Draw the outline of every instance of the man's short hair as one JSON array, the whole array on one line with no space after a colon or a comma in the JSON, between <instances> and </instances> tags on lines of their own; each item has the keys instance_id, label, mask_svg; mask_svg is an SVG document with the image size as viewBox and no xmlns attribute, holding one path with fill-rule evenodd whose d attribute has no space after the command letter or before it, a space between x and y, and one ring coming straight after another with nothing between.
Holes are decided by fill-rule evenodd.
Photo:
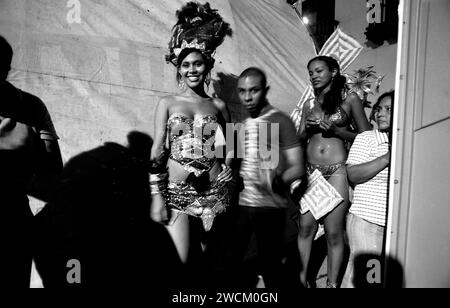
<instances>
[{"instance_id":1,"label":"man's short hair","mask_svg":"<svg viewBox=\"0 0 450 308\"><path fill-rule=\"evenodd\" d=\"M262 69L255 67L251 67L246 69L240 74L239 79L244 78L249 76L260 77L261 79L263 89L267 87L267 78L265 73Z\"/></svg>"}]
</instances>

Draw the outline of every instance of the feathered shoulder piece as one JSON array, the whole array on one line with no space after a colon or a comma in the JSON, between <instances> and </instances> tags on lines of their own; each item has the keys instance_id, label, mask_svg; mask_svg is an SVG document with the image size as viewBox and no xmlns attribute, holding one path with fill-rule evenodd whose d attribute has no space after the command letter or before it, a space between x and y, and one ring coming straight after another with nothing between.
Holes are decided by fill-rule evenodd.
<instances>
[{"instance_id":1,"label":"feathered shoulder piece","mask_svg":"<svg viewBox=\"0 0 450 308\"><path fill-rule=\"evenodd\" d=\"M200 51L213 62L213 55L217 47L222 44L226 36L232 36L232 31L230 25L223 20L217 10L211 8L209 3L203 4L196 2L189 2L179 10L176 13L178 20L172 30L172 36L169 45L169 53L166 57L166 61L172 63L177 66L178 57L182 50L188 48L198 49Z\"/></svg>"}]
</instances>

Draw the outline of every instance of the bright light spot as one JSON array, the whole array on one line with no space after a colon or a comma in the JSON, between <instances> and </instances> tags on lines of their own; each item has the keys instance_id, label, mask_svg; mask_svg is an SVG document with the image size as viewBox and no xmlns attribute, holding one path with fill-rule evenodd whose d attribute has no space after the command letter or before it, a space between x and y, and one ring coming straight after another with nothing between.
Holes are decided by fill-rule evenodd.
<instances>
[{"instance_id":1,"label":"bright light spot","mask_svg":"<svg viewBox=\"0 0 450 308\"><path fill-rule=\"evenodd\" d=\"M305 17L302 18L304 24L308 25L310 22L309 18L305 16Z\"/></svg>"}]
</instances>

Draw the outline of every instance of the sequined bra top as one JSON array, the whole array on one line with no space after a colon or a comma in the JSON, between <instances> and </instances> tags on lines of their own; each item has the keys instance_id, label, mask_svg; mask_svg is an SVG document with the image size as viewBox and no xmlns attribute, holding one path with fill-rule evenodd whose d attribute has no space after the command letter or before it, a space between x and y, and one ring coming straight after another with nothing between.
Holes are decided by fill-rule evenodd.
<instances>
[{"instance_id":1,"label":"sequined bra top","mask_svg":"<svg viewBox=\"0 0 450 308\"><path fill-rule=\"evenodd\" d=\"M329 120L335 125L339 127L344 127L349 125L351 121L350 122L350 118L345 110L340 106L338 106L335 113L329 116Z\"/></svg>"},{"instance_id":2,"label":"sequined bra top","mask_svg":"<svg viewBox=\"0 0 450 308\"><path fill-rule=\"evenodd\" d=\"M338 105L334 113L328 116L328 120L335 125L339 127L345 127L351 124L351 122L352 122L350 117L340 104ZM315 97L314 98L310 99L309 111L314 113L314 109L316 109L318 105L319 107L320 105ZM343 89L342 94L342 101L346 101L348 94L348 92ZM319 112L323 114L323 111L319 110L321 111Z\"/></svg>"},{"instance_id":3,"label":"sequined bra top","mask_svg":"<svg viewBox=\"0 0 450 308\"><path fill-rule=\"evenodd\" d=\"M169 140L170 154L169 158L177 162L183 166L186 171L193 173L198 177L203 173L209 171L216 162L215 149L214 145L216 132L218 128L218 120L216 116L210 115L205 115L197 117L193 119L181 114L175 113L170 116L167 122L167 127Z\"/></svg>"}]
</instances>

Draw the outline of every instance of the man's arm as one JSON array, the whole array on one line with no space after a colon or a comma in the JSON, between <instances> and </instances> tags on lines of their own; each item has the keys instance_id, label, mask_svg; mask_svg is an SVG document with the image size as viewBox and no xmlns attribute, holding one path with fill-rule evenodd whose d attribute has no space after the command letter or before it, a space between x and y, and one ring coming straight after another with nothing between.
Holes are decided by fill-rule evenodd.
<instances>
[{"instance_id":1,"label":"man's arm","mask_svg":"<svg viewBox=\"0 0 450 308\"><path fill-rule=\"evenodd\" d=\"M43 169L44 174L54 174L58 175L62 172L63 164L58 139L59 139L50 114L45 104L38 97L22 91L23 98L24 108L27 108L27 112L24 112L26 120L29 118L30 123L26 123L34 128L36 132L40 142L41 142L45 151L42 163L46 165ZM31 119L30 117L30 113L34 113Z\"/></svg>"},{"instance_id":2,"label":"man's arm","mask_svg":"<svg viewBox=\"0 0 450 308\"><path fill-rule=\"evenodd\" d=\"M289 191L293 200L296 201L300 197L301 185L305 172L305 168L304 153L301 141L296 133L296 129L291 119L287 117L279 118L279 136L280 154L283 158L283 170L278 169L276 178L281 179L283 187L276 187L278 185L275 183L275 189L285 188L283 189Z\"/></svg>"},{"instance_id":3,"label":"man's arm","mask_svg":"<svg viewBox=\"0 0 450 308\"><path fill-rule=\"evenodd\" d=\"M28 183L27 190L28 194L36 198L47 202L49 201L58 182L63 168L63 163L59 146L57 139L39 139L39 142L43 142L43 153L39 156L40 160L38 163L41 164L32 175Z\"/></svg>"},{"instance_id":4,"label":"man's arm","mask_svg":"<svg viewBox=\"0 0 450 308\"><path fill-rule=\"evenodd\" d=\"M303 150L301 146L297 146L292 148L281 151L286 163L284 171L280 173L274 178L274 182L272 184L273 191L279 194L283 194L283 192L289 192L291 197L294 202L298 202L301 198L302 192L303 187L302 182L303 181L305 172L303 156Z\"/></svg>"},{"instance_id":5,"label":"man's arm","mask_svg":"<svg viewBox=\"0 0 450 308\"><path fill-rule=\"evenodd\" d=\"M304 176L305 170L304 165L303 150L301 146L296 147L281 151L282 152L286 162L286 169L281 173L280 177L284 184L288 187L295 181L302 178Z\"/></svg>"},{"instance_id":6,"label":"man's arm","mask_svg":"<svg viewBox=\"0 0 450 308\"><path fill-rule=\"evenodd\" d=\"M0 115L0 150L15 150L25 148L32 132L30 128L26 125L18 122L10 118L5 118Z\"/></svg>"},{"instance_id":7,"label":"man's arm","mask_svg":"<svg viewBox=\"0 0 450 308\"><path fill-rule=\"evenodd\" d=\"M54 140L44 140L44 145L45 143L47 166L50 173L59 174L60 174L63 168L63 163L60 149L58 141L56 139Z\"/></svg>"},{"instance_id":8,"label":"man's arm","mask_svg":"<svg viewBox=\"0 0 450 308\"><path fill-rule=\"evenodd\" d=\"M28 193L33 196L44 201L48 201L52 194L59 180L63 167L63 162L58 141L58 136L49 112L46 105L38 98L23 91L24 102L27 102L28 113L35 112L30 123L33 127L38 145L37 149L39 153L38 157L39 161L29 182L28 189Z\"/></svg>"}]
</instances>

